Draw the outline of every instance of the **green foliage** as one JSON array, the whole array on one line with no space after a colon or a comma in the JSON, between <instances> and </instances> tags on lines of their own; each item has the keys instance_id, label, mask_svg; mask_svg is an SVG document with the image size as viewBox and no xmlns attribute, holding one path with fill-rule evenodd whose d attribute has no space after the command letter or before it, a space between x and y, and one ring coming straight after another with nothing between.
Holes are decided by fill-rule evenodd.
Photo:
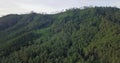
<instances>
[{"instance_id":1,"label":"green foliage","mask_svg":"<svg viewBox=\"0 0 120 63\"><path fill-rule=\"evenodd\" d=\"M120 9L116 8L108 7L95 7L95 8L75 9L73 8L57 14L38 14L34 13L21 15L8 15L1 18L0 19L0 63L120 63L120 36Z\"/></svg>"}]
</instances>

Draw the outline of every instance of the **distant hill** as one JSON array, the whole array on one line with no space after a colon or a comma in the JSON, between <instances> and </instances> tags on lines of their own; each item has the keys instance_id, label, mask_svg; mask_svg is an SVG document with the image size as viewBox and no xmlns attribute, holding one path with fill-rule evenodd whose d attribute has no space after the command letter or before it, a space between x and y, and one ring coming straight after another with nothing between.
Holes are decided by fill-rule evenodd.
<instances>
[{"instance_id":1,"label":"distant hill","mask_svg":"<svg viewBox=\"0 0 120 63\"><path fill-rule=\"evenodd\" d=\"M95 8L75 9L70 9L60 13L54 14L39 14L35 13L19 15L15 15L13 14L5 16L0 18L0 63L120 63L120 10L119 8L109 7L95 7Z\"/></svg>"}]
</instances>

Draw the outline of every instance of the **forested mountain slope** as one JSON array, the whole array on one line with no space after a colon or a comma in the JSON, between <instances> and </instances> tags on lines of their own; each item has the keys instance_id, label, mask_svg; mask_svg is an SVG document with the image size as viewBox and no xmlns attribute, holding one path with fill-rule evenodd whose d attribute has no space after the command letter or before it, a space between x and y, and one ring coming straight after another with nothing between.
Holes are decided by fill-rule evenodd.
<instances>
[{"instance_id":1,"label":"forested mountain slope","mask_svg":"<svg viewBox=\"0 0 120 63\"><path fill-rule=\"evenodd\" d=\"M60 13L54 14L39 14L35 13L19 15L8 15L0 18L0 63L120 63L120 9L111 7L95 7L95 8L75 9L70 9Z\"/></svg>"}]
</instances>

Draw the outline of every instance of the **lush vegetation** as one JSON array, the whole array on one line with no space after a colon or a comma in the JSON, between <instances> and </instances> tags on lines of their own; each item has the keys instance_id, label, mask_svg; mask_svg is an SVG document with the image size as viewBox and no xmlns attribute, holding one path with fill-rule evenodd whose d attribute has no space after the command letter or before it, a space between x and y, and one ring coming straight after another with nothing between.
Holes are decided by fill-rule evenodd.
<instances>
[{"instance_id":1,"label":"lush vegetation","mask_svg":"<svg viewBox=\"0 0 120 63\"><path fill-rule=\"evenodd\" d=\"M0 63L120 63L120 9L116 8L108 7L95 7L95 8L75 9L70 9L60 13L54 14L39 14L33 13L29 14L17 15L8 15L0 18Z\"/></svg>"}]
</instances>

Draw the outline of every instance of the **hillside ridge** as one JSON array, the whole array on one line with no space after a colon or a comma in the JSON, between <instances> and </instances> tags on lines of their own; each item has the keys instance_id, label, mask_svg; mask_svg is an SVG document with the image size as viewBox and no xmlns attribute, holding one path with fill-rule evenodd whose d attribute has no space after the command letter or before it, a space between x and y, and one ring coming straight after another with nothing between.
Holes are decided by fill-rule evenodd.
<instances>
[{"instance_id":1,"label":"hillside ridge","mask_svg":"<svg viewBox=\"0 0 120 63\"><path fill-rule=\"evenodd\" d=\"M119 8L111 7L95 7L93 8L87 8L83 9L75 8L67 10L64 12L59 13L55 14L40 14L34 13L18 15L17 14L13 14L1 17L0 20L0 63L120 63L120 36L120 10Z\"/></svg>"}]
</instances>

